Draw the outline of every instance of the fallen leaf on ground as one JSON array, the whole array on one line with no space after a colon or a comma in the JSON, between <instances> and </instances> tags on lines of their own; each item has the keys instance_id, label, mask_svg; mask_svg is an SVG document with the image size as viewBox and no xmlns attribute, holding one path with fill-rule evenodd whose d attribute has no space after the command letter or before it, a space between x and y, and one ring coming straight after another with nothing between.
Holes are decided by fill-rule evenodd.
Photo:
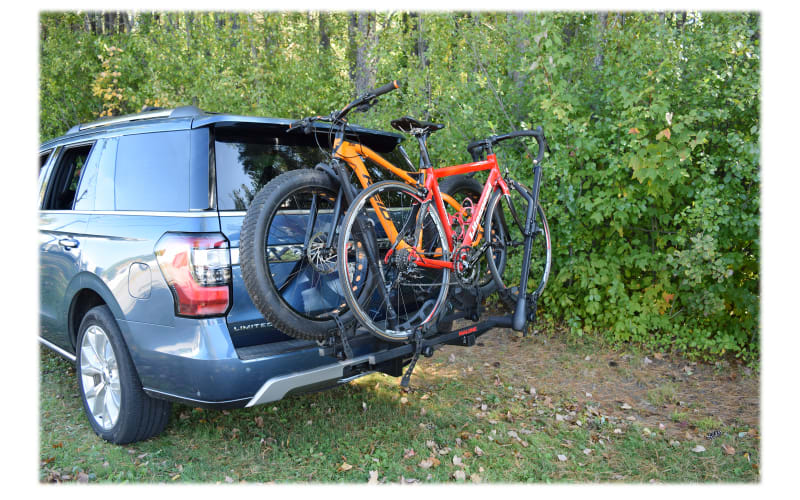
<instances>
[{"instance_id":1,"label":"fallen leaf on ground","mask_svg":"<svg viewBox=\"0 0 800 500\"><path fill-rule=\"evenodd\" d=\"M345 472L350 470L354 467L353 466L345 462L344 462L338 467L337 471L341 472Z\"/></svg>"},{"instance_id":2,"label":"fallen leaf on ground","mask_svg":"<svg viewBox=\"0 0 800 500\"><path fill-rule=\"evenodd\" d=\"M400 398L400 404L407 404L408 402L408 398L404 396Z\"/></svg>"},{"instance_id":3,"label":"fallen leaf on ground","mask_svg":"<svg viewBox=\"0 0 800 500\"><path fill-rule=\"evenodd\" d=\"M479 456L479 457L484 455L484 453L482 449L480 447L476 446L474 450L476 455Z\"/></svg>"},{"instance_id":4,"label":"fallen leaf on ground","mask_svg":"<svg viewBox=\"0 0 800 500\"><path fill-rule=\"evenodd\" d=\"M630 404L625 403L621 405L620 408L624 410L629 410L633 408L629 405Z\"/></svg>"},{"instance_id":5,"label":"fallen leaf on ground","mask_svg":"<svg viewBox=\"0 0 800 500\"><path fill-rule=\"evenodd\" d=\"M464 466L462 461L460 457L456 456L454 456L452 460L454 465L461 467L463 467Z\"/></svg>"},{"instance_id":6,"label":"fallen leaf on ground","mask_svg":"<svg viewBox=\"0 0 800 500\"><path fill-rule=\"evenodd\" d=\"M228 483L233 483L234 481L231 477L227 476L225 476L225 482Z\"/></svg>"},{"instance_id":7,"label":"fallen leaf on ground","mask_svg":"<svg viewBox=\"0 0 800 500\"><path fill-rule=\"evenodd\" d=\"M458 470L454 472L453 477L454 477L456 481L464 481L466 478L465 472L460 470Z\"/></svg>"},{"instance_id":8,"label":"fallen leaf on ground","mask_svg":"<svg viewBox=\"0 0 800 500\"><path fill-rule=\"evenodd\" d=\"M735 453L735 449L731 446L726 444L722 444L722 447L726 454L730 455L734 455Z\"/></svg>"},{"instance_id":9,"label":"fallen leaf on ground","mask_svg":"<svg viewBox=\"0 0 800 500\"><path fill-rule=\"evenodd\" d=\"M480 476L476 474L471 474L470 477L471 482L476 483L481 483L482 480Z\"/></svg>"},{"instance_id":10,"label":"fallen leaf on ground","mask_svg":"<svg viewBox=\"0 0 800 500\"><path fill-rule=\"evenodd\" d=\"M416 455L415 451L413 449L405 449L404 452L403 458L406 459L410 458Z\"/></svg>"},{"instance_id":11,"label":"fallen leaf on ground","mask_svg":"<svg viewBox=\"0 0 800 500\"><path fill-rule=\"evenodd\" d=\"M698 445L693 448L692 447L692 451L696 453L700 453L706 451L706 450L702 445Z\"/></svg>"},{"instance_id":12,"label":"fallen leaf on ground","mask_svg":"<svg viewBox=\"0 0 800 500\"><path fill-rule=\"evenodd\" d=\"M590 455L592 452L592 450L587 448L586 447L583 451L584 454L586 455Z\"/></svg>"},{"instance_id":13,"label":"fallen leaf on ground","mask_svg":"<svg viewBox=\"0 0 800 500\"><path fill-rule=\"evenodd\" d=\"M258 428L262 428L264 426L264 422L262 417L260 416L256 416L254 420Z\"/></svg>"},{"instance_id":14,"label":"fallen leaf on ground","mask_svg":"<svg viewBox=\"0 0 800 500\"><path fill-rule=\"evenodd\" d=\"M557 455L558 460L563 462L567 460L567 457L565 455L561 454Z\"/></svg>"},{"instance_id":15,"label":"fallen leaf on ground","mask_svg":"<svg viewBox=\"0 0 800 500\"><path fill-rule=\"evenodd\" d=\"M369 470L369 475L368 484L378 484L378 471L373 470Z\"/></svg>"}]
</instances>

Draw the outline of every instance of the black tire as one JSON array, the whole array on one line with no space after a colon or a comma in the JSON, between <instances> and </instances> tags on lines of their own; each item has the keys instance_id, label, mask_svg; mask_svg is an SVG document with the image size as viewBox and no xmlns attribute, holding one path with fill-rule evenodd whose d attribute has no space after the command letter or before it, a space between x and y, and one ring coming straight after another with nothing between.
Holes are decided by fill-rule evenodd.
<instances>
[{"instance_id":1,"label":"black tire","mask_svg":"<svg viewBox=\"0 0 800 500\"><path fill-rule=\"evenodd\" d=\"M294 246L303 253L292 265L291 271L287 274L288 262L275 261L270 265L267 248L270 242L281 241L275 234L284 231L283 226L272 227L273 220L283 207L290 209L292 199L297 207L305 205L299 200L304 196L312 196L326 207L332 206L339 189L338 184L325 173L317 170L303 169L286 172L276 177L261 189L254 198L243 221L240 243L240 262L243 280L252 301L261 314L277 328L288 335L299 339L314 340L324 340L337 332L337 324L331 313L338 314L342 325L347 327L355 321L342 296L335 262L332 271L319 272L308 257L308 249L303 242ZM319 295L315 310L302 310L306 305L305 298L301 301L296 294L292 295L292 280L299 280L302 276L312 284L306 290ZM310 230L321 229L315 234L323 234L323 230L338 230L338 223L322 222L317 227L316 222L321 220L315 216L315 222ZM310 213L311 204L305 213ZM337 240L334 236L334 251ZM345 207L343 202L342 217ZM280 280L279 286L274 282Z\"/></svg>"},{"instance_id":2,"label":"black tire","mask_svg":"<svg viewBox=\"0 0 800 500\"><path fill-rule=\"evenodd\" d=\"M473 206L477 206L480 197L485 186L474 178L466 175L447 176L439 182L439 187L441 192L449 194L460 203L467 197L473 202ZM481 276L478 282L482 297L487 297L497 289L497 285L493 278L490 270L486 261L486 255L481 260ZM502 273L505 267L506 261L506 254L497 251L494 253L495 259L495 267ZM498 218L492 229L497 232L502 231L505 225L503 225Z\"/></svg>"},{"instance_id":3,"label":"black tire","mask_svg":"<svg viewBox=\"0 0 800 500\"><path fill-rule=\"evenodd\" d=\"M503 272L507 269L490 268L501 299L510 307L514 307L517 301L520 282L519 268L523 255L522 241L524 237L521 225L525 223L525 212L527 204L515 189L510 189L510 201L498 193L490 200L486 215L486 224L491 231L499 215L504 222L504 249L506 256L508 273ZM537 203L536 214L537 232L534 237L531 252L531 264L526 293L541 297L548 280L552 262L552 253L549 226L541 205ZM509 203L513 205L517 213L519 225L512 215ZM487 253L490 259L495 249L490 248ZM519 188L530 194L527 188L519 185Z\"/></svg>"},{"instance_id":4,"label":"black tire","mask_svg":"<svg viewBox=\"0 0 800 500\"><path fill-rule=\"evenodd\" d=\"M90 309L83 318L79 327L76 345L76 370L79 393L85 413L94 432L103 439L115 444L125 444L148 439L162 432L168 423L172 404L168 401L151 398L142 390L142 386L118 326L109 308L103 305ZM108 346L112 349L116 367L115 369L108 365L109 380L118 379L119 387L118 415L115 422L110 417L106 420L114 425L106 429L94 414L87 400L87 390L85 380L98 377L102 379L103 375L91 375L88 356L84 356L82 347L85 337L91 328L91 335L97 337L99 329L108 341ZM104 394L113 398L114 394L106 388ZM103 385L112 387L111 383Z\"/></svg>"},{"instance_id":5,"label":"black tire","mask_svg":"<svg viewBox=\"0 0 800 500\"><path fill-rule=\"evenodd\" d=\"M416 328L423 327L438 319L446 300L449 287L449 270L445 268L425 268L404 264L410 261L402 248L387 259L388 247L385 252L379 249L377 229L381 224L375 222L376 206L392 221L401 236L408 231L414 233L410 238L415 241L419 235L423 255L429 258L449 260L450 251L444 227L436 210L429 205L424 213L417 212L423 205L424 195L416 188L398 181L382 181L368 187L355 197L341 225L339 237L337 265L346 301L361 326L380 339L392 342L405 342L414 334ZM374 286L360 285L359 279L352 276L351 253L360 265L365 260L378 270L372 272ZM374 259L357 256L371 251L379 252ZM387 245L393 249L400 242L387 239ZM377 291L383 296L375 300L372 291ZM387 285L387 289L381 289L381 280ZM412 241L410 248L418 245Z\"/></svg>"}]
</instances>

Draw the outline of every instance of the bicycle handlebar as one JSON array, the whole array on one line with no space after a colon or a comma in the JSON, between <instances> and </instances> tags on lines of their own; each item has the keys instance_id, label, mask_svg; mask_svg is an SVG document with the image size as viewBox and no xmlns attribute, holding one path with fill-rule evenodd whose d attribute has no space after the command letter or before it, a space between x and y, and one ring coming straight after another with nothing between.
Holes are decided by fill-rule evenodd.
<instances>
[{"instance_id":1,"label":"bicycle handlebar","mask_svg":"<svg viewBox=\"0 0 800 500\"><path fill-rule=\"evenodd\" d=\"M399 88L399 84L398 80L394 80L388 83L383 86L376 89L371 92L375 98L385 94Z\"/></svg>"},{"instance_id":2,"label":"bicycle handlebar","mask_svg":"<svg viewBox=\"0 0 800 500\"><path fill-rule=\"evenodd\" d=\"M337 113L337 112L332 113L333 121L337 121L342 119L348 113L353 109L364 105L371 106L371 101L380 96L399 88L399 84L398 80L393 80L393 81L373 90L367 92L350 103Z\"/></svg>"},{"instance_id":3,"label":"bicycle handlebar","mask_svg":"<svg viewBox=\"0 0 800 500\"><path fill-rule=\"evenodd\" d=\"M303 127L305 134L311 134L312 122L316 121L333 122L341 121L351 110L363 106L370 107L374 99L390 92L396 89L399 89L400 85L398 79L393 81L373 90L367 92L350 103L341 110L332 112L329 116L325 117L319 115L305 118L301 120L291 123L287 132L297 128Z\"/></svg>"},{"instance_id":4,"label":"bicycle handlebar","mask_svg":"<svg viewBox=\"0 0 800 500\"><path fill-rule=\"evenodd\" d=\"M470 153L474 161L479 161L481 152L495 144L503 141L509 139L528 136L537 138L538 151L534 163L537 164L541 162L547 145L542 127L538 126L535 130L526 130L516 131L501 135L492 136L488 138L471 142L467 147L468 152Z\"/></svg>"}]
</instances>

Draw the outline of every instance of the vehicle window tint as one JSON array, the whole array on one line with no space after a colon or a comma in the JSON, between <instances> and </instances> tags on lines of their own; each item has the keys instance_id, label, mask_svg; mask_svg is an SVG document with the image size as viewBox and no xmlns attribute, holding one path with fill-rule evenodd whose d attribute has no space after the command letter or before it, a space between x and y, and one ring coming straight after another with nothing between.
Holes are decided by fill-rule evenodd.
<instances>
[{"instance_id":1,"label":"vehicle window tint","mask_svg":"<svg viewBox=\"0 0 800 500\"><path fill-rule=\"evenodd\" d=\"M187 130L125 136L118 139L114 188L115 210L170 211L185 211L189 209L190 155L190 134Z\"/></svg>"},{"instance_id":2,"label":"vehicle window tint","mask_svg":"<svg viewBox=\"0 0 800 500\"><path fill-rule=\"evenodd\" d=\"M245 138L219 139L215 140L215 151L218 209L232 211L245 211L258 191L274 177L284 172L300 168L312 168L319 163L329 161L329 156L315 144L281 144L277 142L299 140L295 138L255 138L250 136ZM374 182L395 178L390 172L367 161L367 166ZM381 155L397 166L404 169L408 168L399 153L393 152ZM352 181L357 182L353 174Z\"/></svg>"},{"instance_id":3,"label":"vehicle window tint","mask_svg":"<svg viewBox=\"0 0 800 500\"><path fill-rule=\"evenodd\" d=\"M311 168L325 159L325 155L315 146L275 144L275 139L259 141L250 138L242 141L215 141L215 154L218 206L219 210L243 211L247 209L256 193L274 177L286 171L301 168Z\"/></svg>"},{"instance_id":4,"label":"vehicle window tint","mask_svg":"<svg viewBox=\"0 0 800 500\"><path fill-rule=\"evenodd\" d=\"M98 154L96 176L96 183L94 199L94 210L115 210L115 189L114 182L116 165L118 138L112 138L105 141L102 154Z\"/></svg>"},{"instance_id":5,"label":"vehicle window tint","mask_svg":"<svg viewBox=\"0 0 800 500\"><path fill-rule=\"evenodd\" d=\"M54 172L45 203L43 208L50 210L72 210L79 180L84 166L89 156L92 149L92 145L83 145L65 149L58 161L58 164Z\"/></svg>"},{"instance_id":6,"label":"vehicle window tint","mask_svg":"<svg viewBox=\"0 0 800 500\"><path fill-rule=\"evenodd\" d=\"M113 185L114 163L116 152L116 139L100 140L95 144L91 155L83 169L75 200L74 210L113 210ZM101 169L104 172L111 169L111 183L106 181L101 188L99 181Z\"/></svg>"},{"instance_id":7,"label":"vehicle window tint","mask_svg":"<svg viewBox=\"0 0 800 500\"><path fill-rule=\"evenodd\" d=\"M46 164L49 159L52 152L52 150L48 151L40 154L39 169L39 173L41 174L42 167L43 168Z\"/></svg>"}]
</instances>

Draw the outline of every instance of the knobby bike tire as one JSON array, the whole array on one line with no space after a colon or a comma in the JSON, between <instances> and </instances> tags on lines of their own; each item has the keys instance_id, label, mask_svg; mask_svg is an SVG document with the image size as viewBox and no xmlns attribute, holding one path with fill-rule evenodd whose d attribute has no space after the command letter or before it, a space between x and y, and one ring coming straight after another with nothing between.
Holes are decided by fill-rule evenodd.
<instances>
[{"instance_id":1,"label":"knobby bike tire","mask_svg":"<svg viewBox=\"0 0 800 500\"><path fill-rule=\"evenodd\" d=\"M313 219L312 236L323 240L328 231L336 229L337 223L324 220L326 215L332 219L332 207L340 186L324 172L307 169L286 172L274 178L257 193L248 209L242 225L240 244L240 262L243 280L254 305L273 326L292 337L309 340L324 340L337 332L338 324L331 314L337 314L342 325L347 327L355 321L341 294L335 263L331 269L321 268L319 263L313 264L309 248L298 238ZM281 246L275 242L291 242ZM313 215L311 208L316 206L316 211ZM315 194L318 202L312 202Z\"/></svg>"}]
</instances>

